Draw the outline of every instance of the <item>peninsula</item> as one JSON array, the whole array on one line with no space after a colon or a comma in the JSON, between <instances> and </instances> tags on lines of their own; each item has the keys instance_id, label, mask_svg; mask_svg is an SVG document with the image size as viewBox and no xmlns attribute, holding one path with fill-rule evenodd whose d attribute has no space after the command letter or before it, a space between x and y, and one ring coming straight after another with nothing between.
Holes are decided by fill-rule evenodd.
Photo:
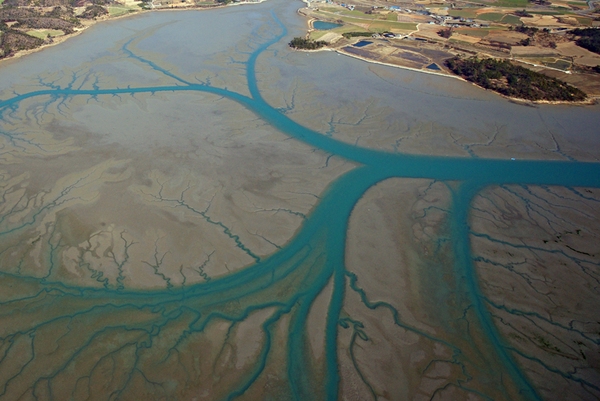
<instances>
[{"instance_id":1,"label":"peninsula","mask_svg":"<svg viewBox=\"0 0 600 401\"><path fill-rule=\"evenodd\" d=\"M500 85L482 85L481 80L458 73L462 77L484 88L493 90L512 98L537 101L580 102L585 98L594 99L600 97L600 48L596 39L600 36L600 7L594 2L576 1L570 2L538 0L485 0L480 2L427 0L388 2L373 0L360 0L351 4L328 1L311 2L298 12L310 19L306 39L328 43L323 48L368 61L412 69L435 74L455 75L449 60L478 60L479 65L512 66L511 70L532 71L526 75L544 83L534 89L511 93L494 88L507 87L506 76ZM562 96L558 86L578 95ZM520 80L522 86L531 80Z\"/></svg>"}]
</instances>

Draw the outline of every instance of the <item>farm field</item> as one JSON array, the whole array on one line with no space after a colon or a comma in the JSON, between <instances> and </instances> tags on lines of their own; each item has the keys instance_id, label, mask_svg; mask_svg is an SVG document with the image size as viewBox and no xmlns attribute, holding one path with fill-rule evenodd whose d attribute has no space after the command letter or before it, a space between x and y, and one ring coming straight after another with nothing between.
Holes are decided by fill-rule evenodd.
<instances>
[{"instance_id":1,"label":"farm field","mask_svg":"<svg viewBox=\"0 0 600 401\"><path fill-rule=\"evenodd\" d=\"M588 27L600 16L597 12L576 13L577 8L588 4L584 2L555 2L550 5L534 7L522 0L502 0L494 2L485 0L485 6L449 7L416 5L411 9L405 5L393 10L385 5L379 5L369 10L368 5L377 3L360 2L352 9L328 4L323 7L307 7L301 11L306 16L328 22L335 22L343 25L327 31L310 30L306 36L313 40L325 40L333 50L345 49L344 52L363 59L431 72L426 68L430 63L426 56L423 60L397 50L399 37L393 40L374 38L374 45L357 49L348 46L361 40L361 35L346 39L342 35L349 32L365 32L362 37L390 32L410 40L424 40L450 55L509 58L521 59L525 66L532 69L544 68L548 71L560 71L571 73L576 69L581 69L585 72L600 64L599 56L577 46L567 32L574 27ZM576 80L577 84L592 96L600 96L597 85L600 81L600 74L595 74L591 71L585 80ZM434 73L447 74L442 61L440 70ZM518 31L523 27L533 27L531 31ZM447 16L455 18L450 21Z\"/></svg>"}]
</instances>

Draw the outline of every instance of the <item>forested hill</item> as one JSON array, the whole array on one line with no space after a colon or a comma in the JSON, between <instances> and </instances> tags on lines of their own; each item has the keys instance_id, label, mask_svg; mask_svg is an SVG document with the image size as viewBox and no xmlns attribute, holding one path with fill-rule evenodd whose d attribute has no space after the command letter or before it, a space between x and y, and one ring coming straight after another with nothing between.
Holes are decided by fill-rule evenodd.
<instances>
[{"instance_id":1,"label":"forested hill","mask_svg":"<svg viewBox=\"0 0 600 401\"><path fill-rule=\"evenodd\" d=\"M473 58L465 59L454 57L446 61L446 66L456 74L484 88L493 90L505 96L534 101L581 101L586 100L587 96L584 92L564 82L513 64L509 61L488 58L484 59Z\"/></svg>"}]
</instances>

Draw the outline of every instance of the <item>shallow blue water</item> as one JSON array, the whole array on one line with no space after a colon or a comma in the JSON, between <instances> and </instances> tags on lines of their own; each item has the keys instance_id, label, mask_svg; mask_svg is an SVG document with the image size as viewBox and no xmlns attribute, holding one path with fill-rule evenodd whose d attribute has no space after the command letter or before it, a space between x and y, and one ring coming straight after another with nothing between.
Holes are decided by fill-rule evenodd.
<instances>
[{"instance_id":1,"label":"shallow blue water","mask_svg":"<svg viewBox=\"0 0 600 401\"><path fill-rule=\"evenodd\" d=\"M145 93L205 92L225 97L240 104L260 118L283 133L326 152L360 164L357 168L346 174L330 185L295 237L279 251L255 264L228 276L183 289L150 292L99 290L73 287L34 279L22 279L40 286L39 292L53 292L63 299L78 298L88 306L69 316L84 315L97 306L111 304L116 308L144 309L148 308L165 309L164 316L171 320L168 310L178 311L181 304L197 312L197 317L189 328L189 332L202 332L211 321L222 318L240 322L255 310L272 305L279 310L262 325L267 337L259 359L251 374L232 390L226 399L232 399L248 390L263 371L270 354L274 322L300 304L293 316L287 347L289 389L294 399L304 400L312 397L331 400L338 399L339 377L337 340L345 288L348 281L354 284L351 274L345 270L344 261L348 221L356 203L369 188L386 179L394 177L422 178L462 182L453 200L451 231L457 275L465 278L465 290L476 313L486 343L494 350L500 370L518 387L524 399L541 399L507 350L485 307L472 264L469 239L468 216L471 200L483 187L498 184L519 184L600 187L600 163L515 160L497 160L423 156L377 151L344 143L298 124L263 100L257 79L256 66L257 58L286 35L285 27L273 13L270 18L277 23L272 37L253 50L245 66L249 96L207 84L192 83L129 50L127 42L122 49L130 56L146 63L156 71L176 79L179 85L104 89L51 88L20 94L0 102L0 112L6 113L25 100L48 96L54 99ZM306 321L310 305L329 282L333 283L333 294L329 305L325 337L326 358L323 379L315 380L302 345L306 339ZM298 275L303 277L302 284L295 288L295 292L280 299L261 298L261 294ZM235 299L245 307L237 313L226 313L216 307ZM374 307L382 306L398 313L388 304L371 305L365 298L364 303ZM320 269L309 269L305 267L318 261Z\"/></svg>"},{"instance_id":2,"label":"shallow blue water","mask_svg":"<svg viewBox=\"0 0 600 401\"><path fill-rule=\"evenodd\" d=\"M342 25L334 23L322 21L314 21L313 23L313 27L317 30L329 30L342 26Z\"/></svg>"}]
</instances>

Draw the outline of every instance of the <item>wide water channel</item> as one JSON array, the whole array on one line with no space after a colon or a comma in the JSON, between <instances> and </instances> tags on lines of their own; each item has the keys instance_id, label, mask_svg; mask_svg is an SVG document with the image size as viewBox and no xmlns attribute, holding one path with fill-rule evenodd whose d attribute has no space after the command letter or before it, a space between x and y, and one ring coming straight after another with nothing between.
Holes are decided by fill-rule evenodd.
<instances>
[{"instance_id":1,"label":"wide water channel","mask_svg":"<svg viewBox=\"0 0 600 401\"><path fill-rule=\"evenodd\" d=\"M131 399L298 399L530 399L600 398L599 348L600 226L598 213L600 170L599 106L521 106L457 80L374 65L328 52L307 54L288 50L287 41L303 32L307 23L295 13L301 2L270 0L264 3L206 11L154 12L99 24L66 43L0 66L0 135L2 148L0 222L0 400Z\"/></svg>"}]
</instances>

